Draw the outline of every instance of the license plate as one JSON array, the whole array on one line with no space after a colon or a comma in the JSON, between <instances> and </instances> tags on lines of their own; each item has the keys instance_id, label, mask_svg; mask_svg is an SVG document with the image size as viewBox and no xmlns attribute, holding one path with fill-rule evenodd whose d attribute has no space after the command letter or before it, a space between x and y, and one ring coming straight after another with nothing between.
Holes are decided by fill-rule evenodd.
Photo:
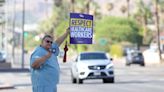
<instances>
[{"instance_id":1,"label":"license plate","mask_svg":"<svg viewBox=\"0 0 164 92\"><path fill-rule=\"evenodd\" d=\"M94 74L95 76L100 75L102 74L99 72L94 72Z\"/></svg>"},{"instance_id":2,"label":"license plate","mask_svg":"<svg viewBox=\"0 0 164 92\"><path fill-rule=\"evenodd\" d=\"M141 59L137 57L136 60L137 60Z\"/></svg>"}]
</instances>

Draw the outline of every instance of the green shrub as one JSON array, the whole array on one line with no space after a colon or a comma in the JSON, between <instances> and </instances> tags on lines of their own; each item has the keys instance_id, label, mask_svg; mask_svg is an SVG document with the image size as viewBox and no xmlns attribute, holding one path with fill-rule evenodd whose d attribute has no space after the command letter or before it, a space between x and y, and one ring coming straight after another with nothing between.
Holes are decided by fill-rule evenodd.
<instances>
[{"instance_id":1,"label":"green shrub","mask_svg":"<svg viewBox=\"0 0 164 92\"><path fill-rule=\"evenodd\" d=\"M110 53L112 56L117 58L118 57L122 57L123 55L123 53L122 46L118 44L113 44L110 48Z\"/></svg>"}]
</instances>

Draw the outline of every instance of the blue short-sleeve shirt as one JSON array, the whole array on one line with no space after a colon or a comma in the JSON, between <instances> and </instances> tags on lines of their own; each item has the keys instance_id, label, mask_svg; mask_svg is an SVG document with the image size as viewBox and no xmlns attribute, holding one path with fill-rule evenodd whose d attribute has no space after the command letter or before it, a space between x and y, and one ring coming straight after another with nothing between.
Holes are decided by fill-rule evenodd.
<instances>
[{"instance_id":1,"label":"blue short-sleeve shirt","mask_svg":"<svg viewBox=\"0 0 164 92\"><path fill-rule=\"evenodd\" d=\"M53 53L52 54L50 58L45 61L46 62L39 67L41 68L35 69L34 70L31 66L31 78L33 87L36 86L51 86L56 85L59 81L59 66L58 62L57 57L59 53L59 48L57 44L55 43L53 43L52 46L52 48L55 48L55 52ZM46 55L48 52L47 50L40 46L38 46L31 55L30 61L30 65L32 65L35 61L37 58L41 58L41 57Z\"/></svg>"}]
</instances>

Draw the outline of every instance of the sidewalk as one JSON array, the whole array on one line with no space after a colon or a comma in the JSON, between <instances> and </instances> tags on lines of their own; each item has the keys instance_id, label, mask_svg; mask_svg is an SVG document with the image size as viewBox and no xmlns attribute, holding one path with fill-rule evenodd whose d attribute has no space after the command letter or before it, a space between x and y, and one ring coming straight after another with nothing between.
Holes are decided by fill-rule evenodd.
<instances>
[{"instance_id":1,"label":"sidewalk","mask_svg":"<svg viewBox=\"0 0 164 92\"><path fill-rule=\"evenodd\" d=\"M0 76L1 74L0 79L0 91L6 89L14 89L18 87L19 88L20 87L21 88L22 87L31 86L30 75L30 73L26 70L15 69L11 70L13 69L10 69L6 70L6 72L0 72Z\"/></svg>"}]
</instances>

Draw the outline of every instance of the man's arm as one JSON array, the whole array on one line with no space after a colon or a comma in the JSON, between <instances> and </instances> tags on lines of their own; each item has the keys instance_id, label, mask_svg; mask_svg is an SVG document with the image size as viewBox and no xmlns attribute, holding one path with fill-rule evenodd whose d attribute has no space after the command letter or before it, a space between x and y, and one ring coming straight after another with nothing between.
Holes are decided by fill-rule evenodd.
<instances>
[{"instance_id":1,"label":"man's arm","mask_svg":"<svg viewBox=\"0 0 164 92\"><path fill-rule=\"evenodd\" d=\"M32 68L37 69L50 57L52 53L50 52L48 52L48 54L40 58L36 59L32 65L31 66Z\"/></svg>"},{"instance_id":2,"label":"man's arm","mask_svg":"<svg viewBox=\"0 0 164 92\"><path fill-rule=\"evenodd\" d=\"M68 35L70 31L70 29L68 27L66 31L64 34L58 38L57 38L55 42L60 46L66 38Z\"/></svg>"}]
</instances>

